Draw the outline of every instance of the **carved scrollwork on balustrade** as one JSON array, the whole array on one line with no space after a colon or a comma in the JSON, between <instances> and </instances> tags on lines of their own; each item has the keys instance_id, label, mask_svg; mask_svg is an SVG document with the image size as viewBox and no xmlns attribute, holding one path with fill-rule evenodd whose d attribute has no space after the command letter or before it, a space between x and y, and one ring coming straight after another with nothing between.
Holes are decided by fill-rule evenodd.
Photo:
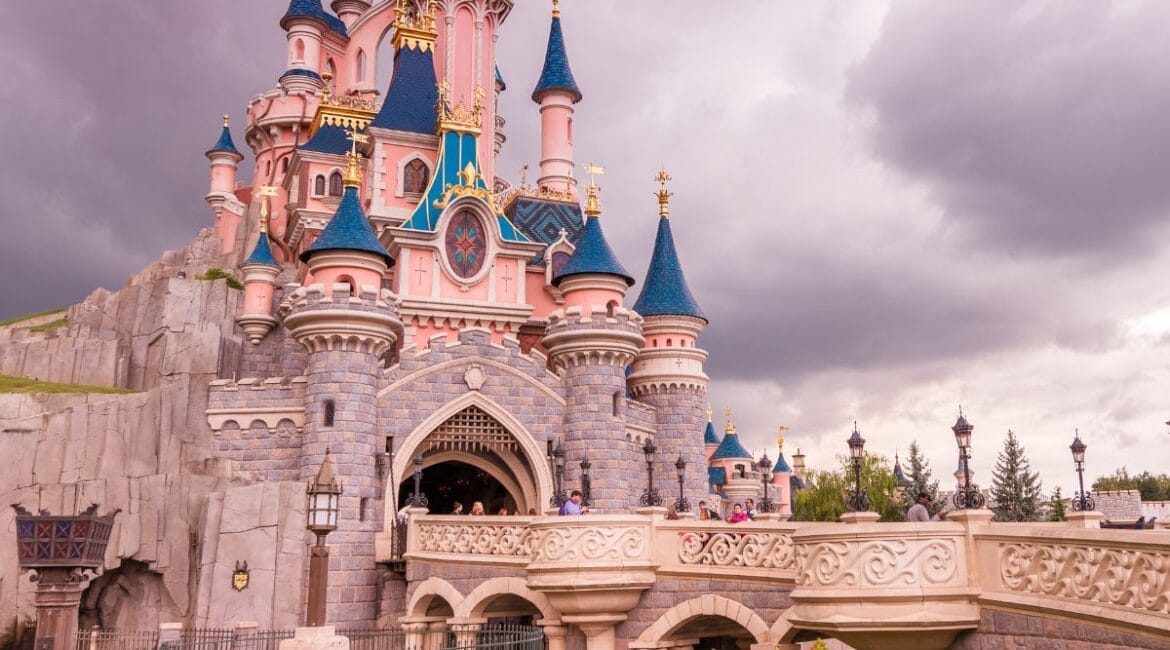
<instances>
[{"instance_id":1,"label":"carved scrollwork on balustrade","mask_svg":"<svg viewBox=\"0 0 1170 650\"><path fill-rule=\"evenodd\" d=\"M796 557L791 535L775 533L745 533L680 531L679 559L683 565L704 565L726 567L739 567L790 570L796 567Z\"/></svg>"},{"instance_id":2,"label":"carved scrollwork on balustrade","mask_svg":"<svg viewBox=\"0 0 1170 650\"><path fill-rule=\"evenodd\" d=\"M418 551L434 553L475 555L480 556L531 557L533 552L533 533L524 525L495 525L441 524L421 523L417 540Z\"/></svg>"},{"instance_id":3,"label":"carved scrollwork on balustrade","mask_svg":"<svg viewBox=\"0 0 1170 650\"><path fill-rule=\"evenodd\" d=\"M635 526L591 527L553 528L541 529L534 544L535 562L577 562L639 560L644 558L647 550L646 530Z\"/></svg>"},{"instance_id":4,"label":"carved scrollwork on balustrade","mask_svg":"<svg viewBox=\"0 0 1170 650\"><path fill-rule=\"evenodd\" d=\"M827 542L797 545L797 585L804 587L844 587L875 586L897 588L947 585L958 577L958 555L955 539L938 538L917 540L885 540L861 542Z\"/></svg>"},{"instance_id":5,"label":"carved scrollwork on balustrade","mask_svg":"<svg viewBox=\"0 0 1170 650\"><path fill-rule=\"evenodd\" d=\"M1002 543L1001 549L1000 575L1004 586L1010 591L1138 609L1157 614L1170 614L1170 554L1134 549L1107 548L1033 543Z\"/></svg>"}]
</instances>

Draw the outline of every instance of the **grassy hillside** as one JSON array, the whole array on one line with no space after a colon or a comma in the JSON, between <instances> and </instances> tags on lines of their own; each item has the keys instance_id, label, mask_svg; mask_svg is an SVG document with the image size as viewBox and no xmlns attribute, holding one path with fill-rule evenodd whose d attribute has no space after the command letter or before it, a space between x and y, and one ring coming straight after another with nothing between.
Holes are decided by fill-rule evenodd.
<instances>
[{"instance_id":1,"label":"grassy hillside","mask_svg":"<svg viewBox=\"0 0 1170 650\"><path fill-rule=\"evenodd\" d=\"M4 375L0 375L0 393L87 393L110 394L125 394L135 392L130 390L106 387L45 382L27 378Z\"/></svg>"}]
</instances>

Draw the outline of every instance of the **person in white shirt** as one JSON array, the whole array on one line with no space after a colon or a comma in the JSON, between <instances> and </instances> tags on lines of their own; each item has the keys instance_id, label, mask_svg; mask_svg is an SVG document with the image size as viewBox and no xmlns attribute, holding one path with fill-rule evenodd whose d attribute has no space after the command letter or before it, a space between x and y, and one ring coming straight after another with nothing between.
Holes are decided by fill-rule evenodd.
<instances>
[{"instance_id":1,"label":"person in white shirt","mask_svg":"<svg viewBox=\"0 0 1170 650\"><path fill-rule=\"evenodd\" d=\"M911 522L927 522L932 519L926 505L930 503L930 496L924 492L920 492L916 497L916 502L908 511L906 521Z\"/></svg>"}]
</instances>

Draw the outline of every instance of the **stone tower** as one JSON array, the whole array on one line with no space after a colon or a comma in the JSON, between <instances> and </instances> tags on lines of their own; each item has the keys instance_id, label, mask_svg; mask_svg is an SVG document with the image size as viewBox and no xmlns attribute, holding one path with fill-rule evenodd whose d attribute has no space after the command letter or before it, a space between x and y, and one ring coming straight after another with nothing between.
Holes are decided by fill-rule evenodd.
<instances>
[{"instance_id":1,"label":"stone tower","mask_svg":"<svg viewBox=\"0 0 1170 650\"><path fill-rule=\"evenodd\" d=\"M644 476L640 452L626 436L626 370L643 344L642 318L621 306L627 290L635 281L617 259L605 238L600 223L599 188L593 183L589 188L585 211L587 220L579 245L553 282L564 294L566 308L550 314L543 342L555 367L564 373L566 396L563 445L566 453L566 489L570 490L580 484L580 462L587 458L592 465L592 504L595 509L607 512L623 512L637 504L639 479Z\"/></svg>"},{"instance_id":2,"label":"stone tower","mask_svg":"<svg viewBox=\"0 0 1170 650\"><path fill-rule=\"evenodd\" d=\"M382 279L393 260L375 237L359 202L360 177L358 155L349 155L344 194L334 217L313 245L300 256L308 266L309 276L304 287L290 286L281 308L287 328L308 354L305 426L299 471L301 479L312 479L329 450L342 486L338 530L327 539L332 549L328 617L330 624L376 620L380 572L375 562L375 536L383 527L383 490L375 468L375 456L384 446L376 426L378 380L383 356L395 346L402 331L396 296L381 287Z\"/></svg>"},{"instance_id":3,"label":"stone tower","mask_svg":"<svg viewBox=\"0 0 1170 650\"><path fill-rule=\"evenodd\" d=\"M708 378L703 369L708 353L696 347L696 341L708 322L691 293L685 279L675 246L669 218L669 202L672 195L667 186L670 177L665 170L658 174L659 221L657 235L645 284L633 309L644 318L645 345L635 360L629 379L630 390L635 398L656 408L659 426L657 435L661 466L655 469L657 475L675 477L674 463L679 456L687 463L684 478L685 496L693 508L708 492L707 451L702 433ZM677 500L677 487L664 493Z\"/></svg>"}]
</instances>

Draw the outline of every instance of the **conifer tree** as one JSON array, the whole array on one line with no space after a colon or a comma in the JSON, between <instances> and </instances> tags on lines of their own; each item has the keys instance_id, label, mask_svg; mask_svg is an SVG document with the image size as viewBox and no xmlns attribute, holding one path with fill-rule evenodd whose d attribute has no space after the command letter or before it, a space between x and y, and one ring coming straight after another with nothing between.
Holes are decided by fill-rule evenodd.
<instances>
[{"instance_id":1,"label":"conifer tree","mask_svg":"<svg viewBox=\"0 0 1170 650\"><path fill-rule=\"evenodd\" d=\"M1051 502L1052 506L1049 515L1049 521L1058 522L1066 521L1067 508L1064 502L1060 487L1056 487L1053 493Z\"/></svg>"},{"instance_id":2,"label":"conifer tree","mask_svg":"<svg viewBox=\"0 0 1170 650\"><path fill-rule=\"evenodd\" d=\"M912 483L905 490L903 494L903 507L908 510L915 502L918 494L924 492L930 495L931 504L927 507L932 514L943 510L946 504L945 499L939 498L939 481L933 479L929 463L922 453L916 440L911 442L905 470L907 479Z\"/></svg>"},{"instance_id":3,"label":"conifer tree","mask_svg":"<svg viewBox=\"0 0 1170 650\"><path fill-rule=\"evenodd\" d=\"M996 521L1023 522L1037 520L1039 515L1039 501L1041 486L1037 473L1031 472L1030 465L1025 456L1025 451L1015 434L1009 429L1004 445L1004 449L998 456L990 492L996 505L992 508Z\"/></svg>"}]
</instances>

